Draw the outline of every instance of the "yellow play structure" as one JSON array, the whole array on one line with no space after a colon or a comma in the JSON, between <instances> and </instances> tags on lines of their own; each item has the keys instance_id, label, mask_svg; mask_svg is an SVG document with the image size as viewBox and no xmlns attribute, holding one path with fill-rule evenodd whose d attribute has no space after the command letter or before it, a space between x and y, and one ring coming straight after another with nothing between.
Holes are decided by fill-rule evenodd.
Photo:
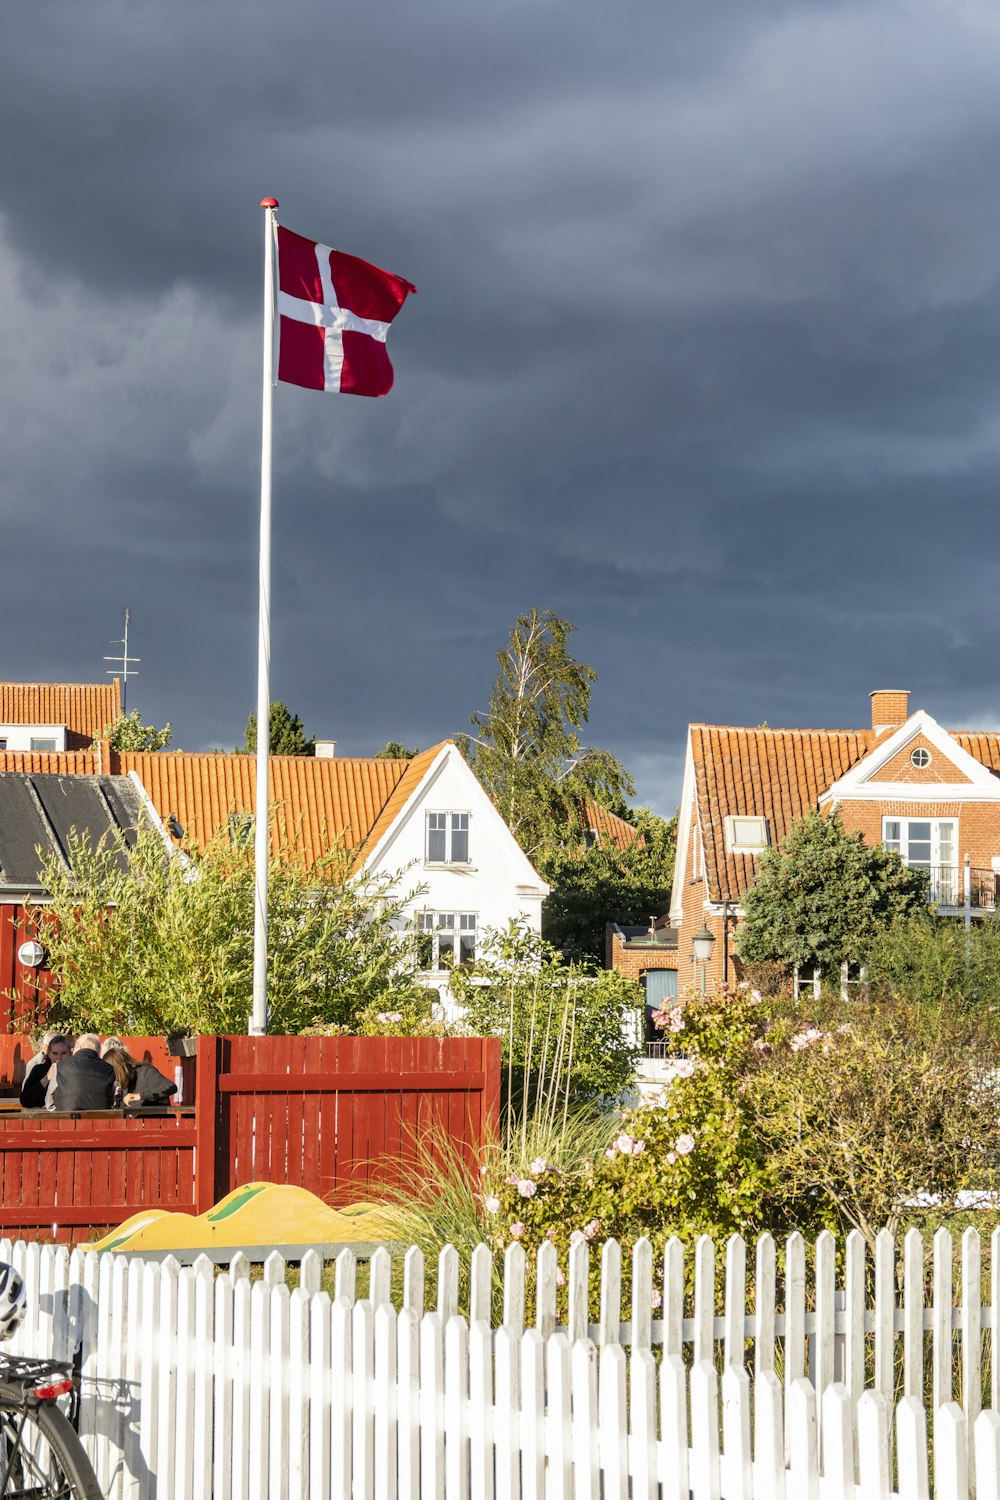
<instances>
[{"instance_id":1,"label":"yellow play structure","mask_svg":"<svg viewBox=\"0 0 1000 1500\"><path fill-rule=\"evenodd\" d=\"M337 1211L304 1188L264 1182L244 1185L231 1192L214 1207L202 1215L152 1210L134 1215L108 1235L86 1247L93 1250L127 1252L158 1259L173 1253L184 1259L203 1253L217 1260L227 1259L239 1250L251 1252L255 1249L277 1250L290 1259L312 1247L328 1255L344 1245L357 1249L385 1242L378 1205L358 1203Z\"/></svg>"}]
</instances>

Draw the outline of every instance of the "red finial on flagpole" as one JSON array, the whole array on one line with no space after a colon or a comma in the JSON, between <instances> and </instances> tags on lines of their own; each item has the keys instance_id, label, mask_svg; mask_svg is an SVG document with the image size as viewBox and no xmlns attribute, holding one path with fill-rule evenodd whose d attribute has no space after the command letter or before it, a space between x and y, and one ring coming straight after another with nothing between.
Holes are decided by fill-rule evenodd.
<instances>
[{"instance_id":1,"label":"red finial on flagpole","mask_svg":"<svg viewBox=\"0 0 1000 1500\"><path fill-rule=\"evenodd\" d=\"M279 207L278 200L271 197L261 199L259 207L263 208L275 208Z\"/></svg>"}]
</instances>

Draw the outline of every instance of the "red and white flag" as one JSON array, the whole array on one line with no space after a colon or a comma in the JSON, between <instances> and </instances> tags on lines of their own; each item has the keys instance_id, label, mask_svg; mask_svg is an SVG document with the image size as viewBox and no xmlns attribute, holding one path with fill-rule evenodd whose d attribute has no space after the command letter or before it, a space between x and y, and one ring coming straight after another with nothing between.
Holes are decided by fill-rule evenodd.
<instances>
[{"instance_id":1,"label":"red and white flag","mask_svg":"<svg viewBox=\"0 0 1000 1500\"><path fill-rule=\"evenodd\" d=\"M416 288L404 279L357 258L327 247L277 226L279 343L278 380L327 392L379 397L389 392L394 378L386 347L387 330L405 300Z\"/></svg>"}]
</instances>

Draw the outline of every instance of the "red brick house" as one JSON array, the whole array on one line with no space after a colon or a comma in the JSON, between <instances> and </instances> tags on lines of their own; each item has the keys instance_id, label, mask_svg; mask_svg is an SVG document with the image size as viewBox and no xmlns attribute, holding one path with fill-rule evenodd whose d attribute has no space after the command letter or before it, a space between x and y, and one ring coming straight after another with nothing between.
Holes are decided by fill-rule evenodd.
<instances>
[{"instance_id":1,"label":"red brick house","mask_svg":"<svg viewBox=\"0 0 1000 1500\"><path fill-rule=\"evenodd\" d=\"M678 985L739 980L732 940L742 914L742 896L755 877L762 849L779 846L795 821L811 810L839 810L845 829L860 831L866 843L882 842L899 852L907 864L928 869L931 895L941 913L974 919L995 911L1000 860L1000 732L946 731L923 708L911 713L907 691L871 692L871 727L845 730L776 729L693 724L689 727L678 829L678 847L669 921L677 934ZM694 935L707 929L713 940L705 963L694 958Z\"/></svg>"}]
</instances>

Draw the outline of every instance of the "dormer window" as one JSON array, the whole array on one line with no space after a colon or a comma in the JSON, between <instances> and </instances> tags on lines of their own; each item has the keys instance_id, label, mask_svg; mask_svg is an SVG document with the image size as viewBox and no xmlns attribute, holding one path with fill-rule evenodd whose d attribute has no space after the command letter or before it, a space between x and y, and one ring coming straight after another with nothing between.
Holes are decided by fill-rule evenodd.
<instances>
[{"instance_id":1,"label":"dormer window","mask_svg":"<svg viewBox=\"0 0 1000 1500\"><path fill-rule=\"evenodd\" d=\"M733 815L725 817L725 843L727 852L745 855L760 853L769 846L770 842L768 821L766 817Z\"/></svg>"},{"instance_id":2,"label":"dormer window","mask_svg":"<svg viewBox=\"0 0 1000 1500\"><path fill-rule=\"evenodd\" d=\"M428 812L426 826L426 863L431 864L467 864L469 860L469 829L470 817L469 813L443 812Z\"/></svg>"}]
</instances>

